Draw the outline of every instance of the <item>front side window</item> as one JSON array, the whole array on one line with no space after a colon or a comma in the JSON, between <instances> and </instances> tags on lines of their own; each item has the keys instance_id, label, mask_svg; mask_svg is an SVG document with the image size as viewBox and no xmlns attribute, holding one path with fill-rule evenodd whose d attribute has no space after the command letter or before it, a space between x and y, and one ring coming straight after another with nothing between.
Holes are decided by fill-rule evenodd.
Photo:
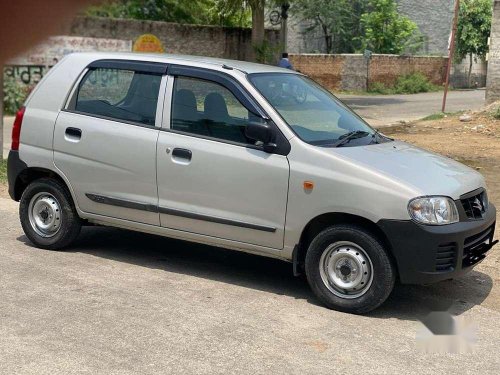
<instances>
[{"instance_id":1,"label":"front side window","mask_svg":"<svg viewBox=\"0 0 500 375\"><path fill-rule=\"evenodd\" d=\"M75 107L76 111L118 120L122 120L151 126L155 125L156 112L161 76L157 75L118 69L90 69L80 83Z\"/></svg>"},{"instance_id":2,"label":"front side window","mask_svg":"<svg viewBox=\"0 0 500 375\"><path fill-rule=\"evenodd\" d=\"M246 144L256 144L245 136L245 128L249 121L262 121L259 117L253 114L234 96L230 90L217 83L200 79L183 77L176 77L175 81L172 100L171 129L187 133L215 138L223 140Z\"/></svg>"},{"instance_id":3,"label":"front side window","mask_svg":"<svg viewBox=\"0 0 500 375\"><path fill-rule=\"evenodd\" d=\"M331 94L313 81L301 75L284 73L249 74L250 81L276 110L298 136L306 142L315 145L327 147L336 146L351 146L364 145L387 141Z\"/></svg>"}]
</instances>

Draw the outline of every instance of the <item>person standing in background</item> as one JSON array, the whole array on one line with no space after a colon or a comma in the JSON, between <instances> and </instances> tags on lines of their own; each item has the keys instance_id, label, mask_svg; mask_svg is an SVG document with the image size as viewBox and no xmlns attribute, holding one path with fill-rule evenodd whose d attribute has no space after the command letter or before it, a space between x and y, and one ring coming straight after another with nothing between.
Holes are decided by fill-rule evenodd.
<instances>
[{"instance_id":1,"label":"person standing in background","mask_svg":"<svg viewBox=\"0 0 500 375\"><path fill-rule=\"evenodd\" d=\"M293 70L294 69L290 61L289 62L288 54L289 53L286 52L282 53L282 57L279 62L278 65L280 67Z\"/></svg>"}]
</instances>

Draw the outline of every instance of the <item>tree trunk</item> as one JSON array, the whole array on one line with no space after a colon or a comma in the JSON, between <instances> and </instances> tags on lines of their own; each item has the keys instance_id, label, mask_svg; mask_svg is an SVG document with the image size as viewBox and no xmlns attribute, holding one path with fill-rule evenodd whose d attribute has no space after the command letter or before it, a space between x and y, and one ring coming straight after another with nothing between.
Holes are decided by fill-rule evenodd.
<instances>
[{"instance_id":1,"label":"tree trunk","mask_svg":"<svg viewBox=\"0 0 500 375\"><path fill-rule=\"evenodd\" d=\"M468 77L467 82L468 88L471 88L471 75L473 63L473 55L471 52L469 55L470 61L469 66Z\"/></svg>"},{"instance_id":2,"label":"tree trunk","mask_svg":"<svg viewBox=\"0 0 500 375\"><path fill-rule=\"evenodd\" d=\"M325 45L326 53L329 54L332 52L332 45L331 36L329 35L327 27L323 24L322 25L322 29L325 41Z\"/></svg>"},{"instance_id":3,"label":"tree trunk","mask_svg":"<svg viewBox=\"0 0 500 375\"><path fill-rule=\"evenodd\" d=\"M264 40L265 34L264 23L265 17L264 8L265 0L255 0L251 2L252 16L252 37L251 41L253 46L261 46Z\"/></svg>"},{"instance_id":4,"label":"tree trunk","mask_svg":"<svg viewBox=\"0 0 500 375\"><path fill-rule=\"evenodd\" d=\"M319 15L317 17L317 21L319 24L321 28L323 35L325 43L325 53L330 54L332 49L331 36L329 35L329 31L326 25L323 21Z\"/></svg>"}]
</instances>

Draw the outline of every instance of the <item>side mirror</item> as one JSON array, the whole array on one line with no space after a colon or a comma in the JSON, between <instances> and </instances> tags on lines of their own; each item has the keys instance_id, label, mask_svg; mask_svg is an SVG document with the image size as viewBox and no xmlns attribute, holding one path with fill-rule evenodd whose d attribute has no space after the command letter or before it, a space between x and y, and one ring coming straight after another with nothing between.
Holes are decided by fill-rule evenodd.
<instances>
[{"instance_id":1,"label":"side mirror","mask_svg":"<svg viewBox=\"0 0 500 375\"><path fill-rule=\"evenodd\" d=\"M262 142L265 147L271 143L274 137L274 133L273 129L269 124L253 121L248 123L245 129L245 135L249 138L253 140Z\"/></svg>"}]
</instances>

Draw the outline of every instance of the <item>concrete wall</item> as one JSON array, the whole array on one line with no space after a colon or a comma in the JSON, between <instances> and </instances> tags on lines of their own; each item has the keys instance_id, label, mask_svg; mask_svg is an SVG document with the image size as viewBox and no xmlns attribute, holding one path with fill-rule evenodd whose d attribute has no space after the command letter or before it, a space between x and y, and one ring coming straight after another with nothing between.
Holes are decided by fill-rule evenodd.
<instances>
[{"instance_id":1,"label":"concrete wall","mask_svg":"<svg viewBox=\"0 0 500 375\"><path fill-rule=\"evenodd\" d=\"M366 90L367 78L367 62L361 54L338 54L334 55L318 54L290 54L290 60L296 69L316 80L329 89L334 90ZM445 78L447 58L442 57L416 56L418 57L391 55L373 55L369 66L368 85L379 82L391 87L400 76L417 72L424 74L432 83L439 85L444 83Z\"/></svg>"},{"instance_id":2,"label":"concrete wall","mask_svg":"<svg viewBox=\"0 0 500 375\"><path fill-rule=\"evenodd\" d=\"M70 30L70 35L100 38L108 38L130 40L134 41L139 36L143 34L154 34L161 40L167 52L172 53L219 57L243 60L251 60L253 49L251 43L251 29L181 24L161 22L103 18L95 17L78 17L73 20ZM279 44L279 31L273 30L266 30L266 37L273 44Z\"/></svg>"},{"instance_id":3,"label":"concrete wall","mask_svg":"<svg viewBox=\"0 0 500 375\"><path fill-rule=\"evenodd\" d=\"M425 42L421 52L427 54L431 54L448 55L448 43L453 21L454 3L455 0L396 0L398 4L398 9L400 13L405 15L418 25L420 32L425 36Z\"/></svg>"},{"instance_id":4,"label":"concrete wall","mask_svg":"<svg viewBox=\"0 0 500 375\"><path fill-rule=\"evenodd\" d=\"M470 61L469 56L462 61L463 62L457 63L453 62L452 69L450 79L450 83L452 87L457 88L468 88L468 75L469 71ZM471 71L471 87L485 87L486 84L487 66L486 62L482 59L475 60L473 56L473 63Z\"/></svg>"},{"instance_id":5,"label":"concrete wall","mask_svg":"<svg viewBox=\"0 0 500 375\"><path fill-rule=\"evenodd\" d=\"M491 33L491 37L488 62L487 86L486 97L487 104L499 100L500 100L500 0L495 0L494 3L492 23Z\"/></svg>"},{"instance_id":6,"label":"concrete wall","mask_svg":"<svg viewBox=\"0 0 500 375\"><path fill-rule=\"evenodd\" d=\"M323 34L319 27L315 29L311 29L312 23L302 20L291 14L288 20L287 45L287 49L289 53L324 53L326 50L326 46Z\"/></svg>"}]
</instances>

